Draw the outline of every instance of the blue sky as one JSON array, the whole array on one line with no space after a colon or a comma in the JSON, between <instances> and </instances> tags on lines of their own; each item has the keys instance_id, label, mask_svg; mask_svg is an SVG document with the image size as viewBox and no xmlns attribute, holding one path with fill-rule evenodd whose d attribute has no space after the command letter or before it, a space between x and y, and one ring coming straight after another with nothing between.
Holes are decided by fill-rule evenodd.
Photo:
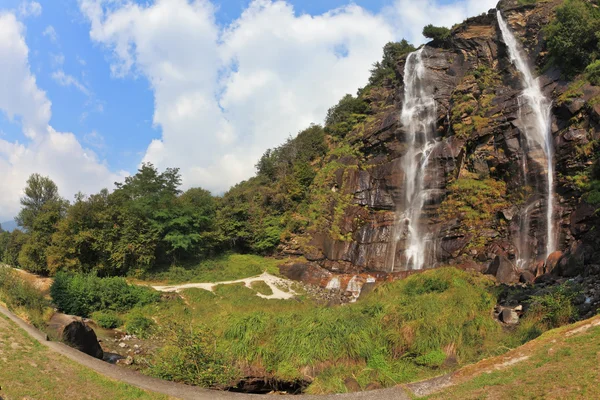
<instances>
[{"instance_id":1,"label":"blue sky","mask_svg":"<svg viewBox=\"0 0 600 400\"><path fill-rule=\"evenodd\" d=\"M329 107L346 93L353 93L367 81L369 66L380 58L382 44L405 37L414 43L422 43L421 28L428 23L449 25L493 7L496 1L482 0L439 1L435 0L320 0L279 2L268 0L233 0L218 2L199 0L151 0L134 3L123 0L0 0L0 14L6 29L0 29L0 55L9 62L0 63L0 84L4 68L11 72L5 84L10 88L0 95L0 173L9 178L0 182L0 221L13 216L18 209L18 199L26 178L31 171L49 175L58 183L62 193L69 200L78 189L90 194L135 171L142 161L151 161L160 168L181 167L185 187L201 185L219 194L237 182L252 175L254 162L263 152L313 122L320 123ZM15 106L14 97L23 100ZM19 49L12 45L24 41Z\"/></svg>"}]
</instances>

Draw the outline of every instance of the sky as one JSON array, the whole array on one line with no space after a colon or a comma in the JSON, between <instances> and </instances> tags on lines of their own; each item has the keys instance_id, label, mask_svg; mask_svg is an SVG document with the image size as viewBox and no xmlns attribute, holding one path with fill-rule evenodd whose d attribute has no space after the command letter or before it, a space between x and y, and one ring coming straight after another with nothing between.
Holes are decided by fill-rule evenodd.
<instances>
[{"instance_id":1,"label":"sky","mask_svg":"<svg viewBox=\"0 0 600 400\"><path fill-rule=\"evenodd\" d=\"M0 0L0 221L10 220L18 213L20 198L28 176L36 172L54 179L63 197L69 200L79 191L90 195L134 173L143 162L152 162L157 168L179 167L185 188L200 186L219 194L255 173L254 165L266 149L277 146L312 123L322 123L328 109L347 93L353 93L367 82L371 65L381 58L383 44L404 38L417 45L426 42L420 31L426 24L449 26L495 7L497 0L293 0L228 0L219 2L206 0Z\"/></svg>"}]
</instances>

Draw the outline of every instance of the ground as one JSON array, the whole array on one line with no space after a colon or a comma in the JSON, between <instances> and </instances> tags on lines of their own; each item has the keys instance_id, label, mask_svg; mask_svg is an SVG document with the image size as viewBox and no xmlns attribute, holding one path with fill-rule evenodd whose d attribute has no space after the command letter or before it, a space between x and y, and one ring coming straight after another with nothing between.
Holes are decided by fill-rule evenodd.
<instances>
[{"instance_id":1,"label":"ground","mask_svg":"<svg viewBox=\"0 0 600 400\"><path fill-rule=\"evenodd\" d=\"M5 400L27 399L60 400L72 397L76 394L78 399L168 399L167 396L147 392L102 376L52 351L30 337L12 322L2 315L0 315L0 372L0 397Z\"/></svg>"}]
</instances>

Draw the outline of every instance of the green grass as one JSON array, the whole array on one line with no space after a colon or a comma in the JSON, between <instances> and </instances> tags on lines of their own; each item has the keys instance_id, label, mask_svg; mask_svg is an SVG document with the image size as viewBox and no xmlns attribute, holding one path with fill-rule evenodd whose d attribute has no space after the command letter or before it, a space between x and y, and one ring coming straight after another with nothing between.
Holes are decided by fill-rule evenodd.
<instances>
[{"instance_id":1,"label":"green grass","mask_svg":"<svg viewBox=\"0 0 600 400\"><path fill-rule=\"evenodd\" d=\"M31 338L11 321L0 315L0 358L2 365L0 372L1 397L8 399L33 399L60 400L70 398L103 399L121 399L125 400L142 399L167 399L167 396L151 393L104 377L91 370L81 366L51 351Z\"/></svg>"},{"instance_id":2,"label":"green grass","mask_svg":"<svg viewBox=\"0 0 600 400\"><path fill-rule=\"evenodd\" d=\"M272 274L279 274L278 266L286 261L254 255L246 255L229 253L222 256L205 260L197 264L182 266L178 265L174 265L165 270L152 272L147 273L143 278L145 280L166 282L171 284L191 282L216 282L241 279L254 276L259 275L266 271Z\"/></svg>"},{"instance_id":3,"label":"green grass","mask_svg":"<svg viewBox=\"0 0 600 400\"><path fill-rule=\"evenodd\" d=\"M211 335L218 338L211 347L211 357L205 361L210 364L216 360L225 360L237 370L232 372L239 380L249 367L253 372L281 380L292 380L310 377L313 381L308 393L328 393L344 391L344 380L353 377L363 389L371 383L386 387L433 376L451 370L443 364L447 356L452 356L462 365L507 351L508 347L521 344L523 339L536 336L506 331L492 318L491 311L496 301L490 290L492 283L487 277L449 268L427 272L381 286L358 303L344 306L328 307L315 305L309 298L301 298L297 301L268 300L257 297L255 291L242 285L218 285L213 293L199 289L189 289L182 292L183 299L174 299L143 307L139 312L152 317L158 324L157 338L169 332L168 327L176 323L189 327L209 327ZM164 365L164 360L159 356L149 359L150 365ZM192 352L183 348L180 355L169 354L170 359L178 359Z\"/></svg>"},{"instance_id":4,"label":"green grass","mask_svg":"<svg viewBox=\"0 0 600 400\"><path fill-rule=\"evenodd\" d=\"M251 288L261 294L266 295L268 296L273 294L273 292L270 286L265 282L261 280L262 281L255 281L251 283Z\"/></svg>"},{"instance_id":5,"label":"green grass","mask_svg":"<svg viewBox=\"0 0 600 400\"><path fill-rule=\"evenodd\" d=\"M45 299L44 295L29 282L21 277L19 273L8 267L0 266L0 301L4 302L10 310L14 312L38 328L43 329L46 317L51 310L49 307L49 302Z\"/></svg>"},{"instance_id":6,"label":"green grass","mask_svg":"<svg viewBox=\"0 0 600 400\"><path fill-rule=\"evenodd\" d=\"M581 334L568 337L564 334L564 328L549 332L533 343L533 350L530 358L511 367L487 373L480 373L476 376L457 386L445 390L427 398L434 399L475 399L496 398L519 399L600 399L600 386L597 382L600 378L599 360L600 338L600 327L595 327Z\"/></svg>"}]
</instances>

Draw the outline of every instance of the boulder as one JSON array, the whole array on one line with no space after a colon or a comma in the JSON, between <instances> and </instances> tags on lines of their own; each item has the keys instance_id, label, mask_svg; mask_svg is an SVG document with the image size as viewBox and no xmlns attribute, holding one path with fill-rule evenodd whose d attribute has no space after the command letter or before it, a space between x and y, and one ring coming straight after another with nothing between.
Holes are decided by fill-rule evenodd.
<instances>
[{"instance_id":1,"label":"boulder","mask_svg":"<svg viewBox=\"0 0 600 400\"><path fill-rule=\"evenodd\" d=\"M511 283L515 283L519 281L520 275L513 263L504 256L497 256L490 264L488 268L485 273L489 275L495 276L498 282L507 284Z\"/></svg>"},{"instance_id":2,"label":"boulder","mask_svg":"<svg viewBox=\"0 0 600 400\"><path fill-rule=\"evenodd\" d=\"M513 309L508 308L504 308L499 315L499 319L506 324L513 325L517 324L519 321L519 316L515 310Z\"/></svg>"},{"instance_id":3,"label":"boulder","mask_svg":"<svg viewBox=\"0 0 600 400\"><path fill-rule=\"evenodd\" d=\"M49 323L49 329L55 333L59 340L72 347L95 358L102 359L104 354L94 330L85 323L81 318L64 314L55 313Z\"/></svg>"}]
</instances>

